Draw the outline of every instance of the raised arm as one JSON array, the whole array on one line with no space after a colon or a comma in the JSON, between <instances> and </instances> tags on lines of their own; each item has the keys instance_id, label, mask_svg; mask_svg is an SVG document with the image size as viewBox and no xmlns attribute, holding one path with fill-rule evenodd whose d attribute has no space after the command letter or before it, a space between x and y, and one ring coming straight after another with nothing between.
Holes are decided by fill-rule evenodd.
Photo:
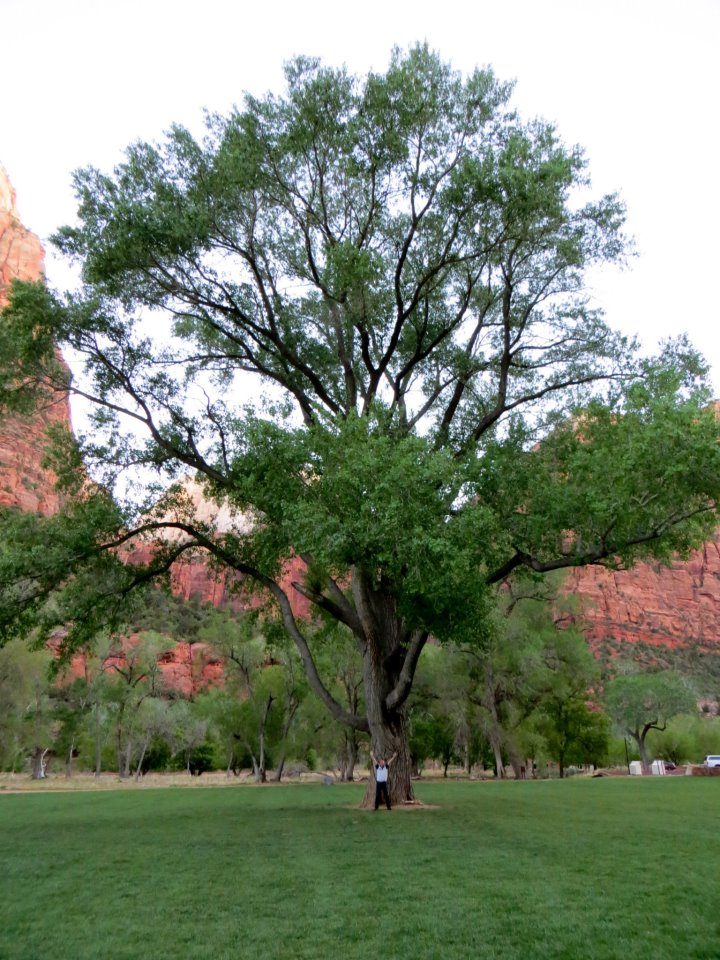
<instances>
[{"instance_id":1,"label":"raised arm","mask_svg":"<svg viewBox=\"0 0 720 960\"><path fill-rule=\"evenodd\" d=\"M397 757L397 752L395 752L391 758L387 761L387 766L389 767L394 761Z\"/></svg>"}]
</instances>

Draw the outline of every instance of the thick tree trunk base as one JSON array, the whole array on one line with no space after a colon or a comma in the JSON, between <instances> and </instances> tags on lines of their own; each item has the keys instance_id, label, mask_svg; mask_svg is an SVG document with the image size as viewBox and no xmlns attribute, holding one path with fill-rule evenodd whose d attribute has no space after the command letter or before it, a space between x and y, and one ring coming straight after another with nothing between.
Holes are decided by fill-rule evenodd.
<instances>
[{"instance_id":1,"label":"thick tree trunk base","mask_svg":"<svg viewBox=\"0 0 720 960\"><path fill-rule=\"evenodd\" d=\"M391 813L397 810L418 809L432 806L415 798L398 802L391 802L391 808L389 812L382 802L376 812L374 802L374 786L373 788L372 799L368 804L367 794L357 809L368 812Z\"/></svg>"},{"instance_id":2,"label":"thick tree trunk base","mask_svg":"<svg viewBox=\"0 0 720 960\"><path fill-rule=\"evenodd\" d=\"M407 805L413 805L417 803L411 781L411 765L408 751L404 750L389 768L388 787L391 807ZM376 789L375 772L373 767L367 782L366 790L361 806L365 809L375 809ZM381 808L385 810L385 805L381 801Z\"/></svg>"}]
</instances>

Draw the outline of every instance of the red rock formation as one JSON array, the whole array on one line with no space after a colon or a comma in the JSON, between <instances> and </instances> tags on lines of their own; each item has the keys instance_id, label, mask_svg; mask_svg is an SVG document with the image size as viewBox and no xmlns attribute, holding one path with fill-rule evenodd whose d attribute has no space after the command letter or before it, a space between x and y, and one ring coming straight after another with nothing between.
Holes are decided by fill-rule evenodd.
<instances>
[{"instance_id":1,"label":"red rock formation","mask_svg":"<svg viewBox=\"0 0 720 960\"><path fill-rule=\"evenodd\" d=\"M577 568L570 572L565 582L565 591L578 595L581 600L584 620L587 624L586 635L593 646L607 639L631 644L641 642L652 645L675 647L695 645L703 649L720 651L720 534L713 540L707 542L686 561L676 561L668 568L641 563L626 571L610 571L600 567Z\"/></svg>"},{"instance_id":2,"label":"red rock formation","mask_svg":"<svg viewBox=\"0 0 720 960\"><path fill-rule=\"evenodd\" d=\"M229 570L217 570L212 566L209 555L199 551L189 558L182 558L174 563L171 572L171 586L173 594L185 600L195 600L218 607L226 607L233 610L254 609L268 600L268 596L252 590L246 578L242 575ZM296 617L309 617L311 613L311 602L292 587L292 581L302 582L306 565L298 558L294 558L287 563L280 582L288 594L292 611ZM148 543L135 547L128 555L128 562L138 564L148 563L152 556L152 545Z\"/></svg>"},{"instance_id":3,"label":"red rock formation","mask_svg":"<svg viewBox=\"0 0 720 960\"><path fill-rule=\"evenodd\" d=\"M13 278L34 282L44 274L44 252L39 239L22 225L18 218L16 204L16 195L3 167L0 164L0 307L6 303L5 292Z\"/></svg>"},{"instance_id":4,"label":"red rock formation","mask_svg":"<svg viewBox=\"0 0 720 960\"><path fill-rule=\"evenodd\" d=\"M222 660L213 653L207 645L198 643L194 644L179 643L162 655L158 661L162 671L164 682L172 689L181 693L185 696L192 697L201 690L216 686L221 686L224 682L224 668Z\"/></svg>"},{"instance_id":5,"label":"red rock formation","mask_svg":"<svg viewBox=\"0 0 720 960\"><path fill-rule=\"evenodd\" d=\"M202 690L215 686L221 686L225 680L222 660L214 654L206 644L199 643L191 644L181 642L168 647L166 651L159 656L158 662L166 688L190 698ZM118 651L107 657L102 664L103 672L111 675L116 668L121 669L127 665L127 658L125 653L139 642L139 634L133 634L122 641L122 652ZM69 665L61 676L62 683L85 675L87 665L85 656L81 653L73 654Z\"/></svg>"},{"instance_id":6,"label":"red rock formation","mask_svg":"<svg viewBox=\"0 0 720 960\"><path fill-rule=\"evenodd\" d=\"M188 562L181 561L175 564L172 571L173 594L187 600L196 599L218 606L228 606L234 609L254 609L267 598L242 589L243 580L241 576L223 572L216 572L211 569L208 563L195 559ZM292 611L296 617L309 617L311 613L311 602L292 587L292 581L302 582L305 567L301 560L294 558L287 564L281 580L281 585L288 594Z\"/></svg>"},{"instance_id":7,"label":"red rock formation","mask_svg":"<svg viewBox=\"0 0 720 960\"><path fill-rule=\"evenodd\" d=\"M0 507L14 506L24 510L48 515L58 511L60 500L54 488L55 476L41 466L48 427L59 423L70 428L70 412L67 396L28 417L3 417L0 421ZM20 223L17 214L15 193L2 166L0 166L0 308L7 303L10 282L14 278L31 281L39 280L43 275L44 253L39 239Z\"/></svg>"}]
</instances>

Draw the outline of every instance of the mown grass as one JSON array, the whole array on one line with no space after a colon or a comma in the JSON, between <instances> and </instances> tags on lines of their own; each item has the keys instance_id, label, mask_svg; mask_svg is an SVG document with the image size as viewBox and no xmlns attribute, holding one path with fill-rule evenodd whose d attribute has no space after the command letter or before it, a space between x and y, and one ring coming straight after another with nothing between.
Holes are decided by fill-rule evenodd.
<instances>
[{"instance_id":1,"label":"mown grass","mask_svg":"<svg viewBox=\"0 0 720 960\"><path fill-rule=\"evenodd\" d=\"M720 781L695 778L432 784L419 786L420 799L436 808L371 812L357 810L362 788L310 786L0 796L0 956L5 960L125 960L235 960L239 958L370 958L432 960L475 957L520 960L607 958L710 960L720 957L720 911L717 904L720 815Z\"/></svg>"}]
</instances>

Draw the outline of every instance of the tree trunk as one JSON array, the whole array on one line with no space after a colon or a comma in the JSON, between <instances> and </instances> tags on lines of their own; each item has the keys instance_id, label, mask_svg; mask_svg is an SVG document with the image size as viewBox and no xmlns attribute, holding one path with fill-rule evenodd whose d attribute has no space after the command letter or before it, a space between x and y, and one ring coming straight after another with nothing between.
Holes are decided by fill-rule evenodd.
<instances>
[{"instance_id":1,"label":"tree trunk","mask_svg":"<svg viewBox=\"0 0 720 960\"><path fill-rule=\"evenodd\" d=\"M519 754L517 750L511 742L509 750L510 754L510 763L513 769L514 775L516 780L520 780L525 779L525 759Z\"/></svg>"},{"instance_id":2,"label":"tree trunk","mask_svg":"<svg viewBox=\"0 0 720 960\"><path fill-rule=\"evenodd\" d=\"M140 778L142 770L142 765L147 748L149 745L149 739L151 738L146 738L143 743L135 773L135 782L138 782Z\"/></svg>"},{"instance_id":3,"label":"tree trunk","mask_svg":"<svg viewBox=\"0 0 720 960\"><path fill-rule=\"evenodd\" d=\"M502 753L500 744L494 734L490 734L489 738L494 757L495 765L495 773L497 778L502 779L506 779L506 773L502 757Z\"/></svg>"},{"instance_id":4,"label":"tree trunk","mask_svg":"<svg viewBox=\"0 0 720 960\"><path fill-rule=\"evenodd\" d=\"M118 730L118 773L121 780L129 779L130 775L132 748L132 740L130 734L125 735L125 731L120 727Z\"/></svg>"},{"instance_id":5,"label":"tree trunk","mask_svg":"<svg viewBox=\"0 0 720 960\"><path fill-rule=\"evenodd\" d=\"M71 778L73 772L74 746L75 741L74 738L71 741L66 757L66 766L65 775L67 778Z\"/></svg>"},{"instance_id":6,"label":"tree trunk","mask_svg":"<svg viewBox=\"0 0 720 960\"><path fill-rule=\"evenodd\" d=\"M353 576L352 588L357 610L364 627L365 647L363 654L363 681L366 715L371 741L371 750L378 760L392 761L389 772L388 787L391 805L415 802L411 779L411 759L408 740L406 700L410 687L399 684L401 673L414 673L414 664L409 667L405 661L406 651L412 648L411 637L404 628L399 616L395 599L389 594L375 588L364 574L356 570ZM362 804L366 808L375 807L375 772L373 767ZM415 646L418 656L424 642L423 638L421 643Z\"/></svg>"},{"instance_id":7,"label":"tree trunk","mask_svg":"<svg viewBox=\"0 0 720 960\"><path fill-rule=\"evenodd\" d=\"M125 737L125 703L121 703L118 714L116 740L117 740L117 753L118 775L121 780L129 778L130 772L130 736Z\"/></svg>"},{"instance_id":8,"label":"tree trunk","mask_svg":"<svg viewBox=\"0 0 720 960\"><path fill-rule=\"evenodd\" d=\"M392 805L415 802L411 779L411 761L407 738L406 710L402 709L391 716L380 718L380 722L371 723L372 750L378 760L383 757L387 763L394 755L395 758L389 767L388 789ZM376 788L375 769L371 765L371 773L362 803L363 808L374 808Z\"/></svg>"},{"instance_id":9,"label":"tree trunk","mask_svg":"<svg viewBox=\"0 0 720 960\"><path fill-rule=\"evenodd\" d=\"M131 742L128 742L121 758L120 775L120 779L126 780L130 778L131 759L132 747Z\"/></svg>"},{"instance_id":10,"label":"tree trunk","mask_svg":"<svg viewBox=\"0 0 720 960\"><path fill-rule=\"evenodd\" d=\"M633 735L638 745L642 767L643 774L649 775L652 771L652 762L646 746L645 735L641 734L637 735Z\"/></svg>"},{"instance_id":11,"label":"tree trunk","mask_svg":"<svg viewBox=\"0 0 720 960\"><path fill-rule=\"evenodd\" d=\"M392 581L386 581L381 570L369 571L358 565L352 565L350 573L352 599L344 598L336 583L329 580L329 597L294 583L294 587L324 608L353 631L363 663L363 684L365 703L365 717L344 709L332 696L321 680L306 641L294 620L287 596L276 584L274 592L280 604L286 628L297 646L312 686L336 718L354 729L370 733L372 751L377 758L394 759L389 774L389 795L392 803L409 803L415 800L411 782L411 761L408 743L406 702L410 693L420 655L428 638L427 631L411 628L402 617ZM365 808L375 806L375 777L373 770L362 804Z\"/></svg>"},{"instance_id":12,"label":"tree trunk","mask_svg":"<svg viewBox=\"0 0 720 960\"><path fill-rule=\"evenodd\" d=\"M346 730L344 740L341 761L340 779L344 782L352 782L354 779L354 768L357 762L358 754L358 745L356 732L353 730Z\"/></svg>"},{"instance_id":13,"label":"tree trunk","mask_svg":"<svg viewBox=\"0 0 720 960\"><path fill-rule=\"evenodd\" d=\"M45 758L48 752L48 749L37 746L32 755L32 779L37 780L46 778L46 765Z\"/></svg>"},{"instance_id":14,"label":"tree trunk","mask_svg":"<svg viewBox=\"0 0 720 960\"><path fill-rule=\"evenodd\" d=\"M101 731L100 708L99 702L96 701L94 710L95 716L95 777L99 778L101 774L102 760Z\"/></svg>"},{"instance_id":15,"label":"tree trunk","mask_svg":"<svg viewBox=\"0 0 720 960\"><path fill-rule=\"evenodd\" d=\"M274 777L274 781L278 783L281 781L287 750L287 742L294 718L299 707L299 700L291 693L286 704L285 715L281 737L280 752Z\"/></svg>"},{"instance_id":16,"label":"tree trunk","mask_svg":"<svg viewBox=\"0 0 720 960\"><path fill-rule=\"evenodd\" d=\"M262 717L259 724L258 740L259 752L259 760L256 766L255 776L257 781L264 784L267 780L265 748L265 735L268 721L275 699L271 694L268 698Z\"/></svg>"}]
</instances>

